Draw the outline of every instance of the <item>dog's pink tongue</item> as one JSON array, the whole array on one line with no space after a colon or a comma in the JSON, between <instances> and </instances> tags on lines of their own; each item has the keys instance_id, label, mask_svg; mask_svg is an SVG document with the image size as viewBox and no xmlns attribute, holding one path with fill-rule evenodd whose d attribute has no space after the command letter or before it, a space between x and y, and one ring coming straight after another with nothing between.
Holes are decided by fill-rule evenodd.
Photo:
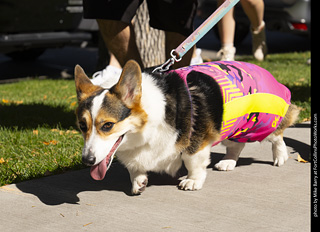
<instances>
[{"instance_id":1,"label":"dog's pink tongue","mask_svg":"<svg viewBox=\"0 0 320 232\"><path fill-rule=\"evenodd\" d=\"M107 157L98 164L91 167L90 173L92 178L96 180L103 180L106 174L107 169L107 165L106 161Z\"/></svg>"}]
</instances>

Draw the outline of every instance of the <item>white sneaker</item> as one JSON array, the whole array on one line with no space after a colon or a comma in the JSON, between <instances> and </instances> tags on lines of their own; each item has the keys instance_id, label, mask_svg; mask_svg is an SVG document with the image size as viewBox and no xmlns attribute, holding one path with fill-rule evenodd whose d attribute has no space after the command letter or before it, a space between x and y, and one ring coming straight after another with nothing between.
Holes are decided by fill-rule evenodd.
<instances>
[{"instance_id":1,"label":"white sneaker","mask_svg":"<svg viewBox=\"0 0 320 232\"><path fill-rule=\"evenodd\" d=\"M222 48L218 51L217 56L221 58L219 59L222 61L234 61L235 59L236 48L234 47L225 47L223 48Z\"/></svg>"},{"instance_id":2,"label":"white sneaker","mask_svg":"<svg viewBox=\"0 0 320 232\"><path fill-rule=\"evenodd\" d=\"M122 69L113 66L108 65L106 68L93 74L91 81L94 85L96 85L100 86L104 88L110 88L118 82L122 71Z\"/></svg>"},{"instance_id":3,"label":"white sneaker","mask_svg":"<svg viewBox=\"0 0 320 232\"><path fill-rule=\"evenodd\" d=\"M196 57L193 57L191 60L190 65L195 65L203 63L203 60L201 56L201 49L197 48L195 52L196 53Z\"/></svg>"}]
</instances>

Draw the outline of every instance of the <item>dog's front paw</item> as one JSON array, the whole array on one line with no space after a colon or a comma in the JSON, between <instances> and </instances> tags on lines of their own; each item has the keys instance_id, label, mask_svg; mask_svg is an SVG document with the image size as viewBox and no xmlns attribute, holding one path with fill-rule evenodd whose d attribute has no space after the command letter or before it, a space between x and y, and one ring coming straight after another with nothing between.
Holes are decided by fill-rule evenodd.
<instances>
[{"instance_id":1,"label":"dog's front paw","mask_svg":"<svg viewBox=\"0 0 320 232\"><path fill-rule=\"evenodd\" d=\"M196 190L200 190L202 188L204 181L200 180L188 179L189 178L182 180L179 184L179 188L183 190L189 190L193 191Z\"/></svg>"},{"instance_id":2,"label":"dog's front paw","mask_svg":"<svg viewBox=\"0 0 320 232\"><path fill-rule=\"evenodd\" d=\"M236 165L236 161L231 159L225 159L227 160L222 160L217 163L214 167L220 171L230 171L234 170L234 169Z\"/></svg>"},{"instance_id":3,"label":"dog's front paw","mask_svg":"<svg viewBox=\"0 0 320 232\"><path fill-rule=\"evenodd\" d=\"M148 179L146 175L140 175L134 179L132 183L132 194L136 195L140 194L145 190L148 183Z\"/></svg>"}]
</instances>

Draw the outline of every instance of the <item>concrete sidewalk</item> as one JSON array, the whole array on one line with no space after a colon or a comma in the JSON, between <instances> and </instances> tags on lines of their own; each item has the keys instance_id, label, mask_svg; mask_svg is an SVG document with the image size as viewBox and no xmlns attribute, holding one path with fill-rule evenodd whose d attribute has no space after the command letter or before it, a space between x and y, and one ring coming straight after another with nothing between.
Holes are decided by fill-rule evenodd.
<instances>
[{"instance_id":1,"label":"concrete sidewalk","mask_svg":"<svg viewBox=\"0 0 320 232\"><path fill-rule=\"evenodd\" d=\"M103 181L95 181L90 178L89 169L81 170L1 187L0 192L0 231L105 231L233 231L237 232L258 231L310 231L310 163L301 163L296 160L299 152L303 158L308 159L310 152L310 123L298 125L285 131L285 141L288 147L290 158L283 167L272 167L271 143L258 143L248 144L243 151L235 171L229 172L220 172L213 169L213 165L221 159L225 150L221 145L217 146L212 155L212 163L208 168L208 176L203 189L195 192L182 191L177 189L178 180L167 176L151 174L149 180L149 186L141 196L130 196L131 185L127 171L119 163L114 163Z\"/></svg>"}]
</instances>

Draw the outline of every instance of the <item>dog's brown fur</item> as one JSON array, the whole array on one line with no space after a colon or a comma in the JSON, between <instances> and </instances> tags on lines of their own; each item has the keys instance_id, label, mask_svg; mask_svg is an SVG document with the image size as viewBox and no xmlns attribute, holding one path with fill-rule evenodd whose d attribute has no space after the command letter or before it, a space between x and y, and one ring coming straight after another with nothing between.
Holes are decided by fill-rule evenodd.
<instances>
[{"instance_id":1,"label":"dog's brown fur","mask_svg":"<svg viewBox=\"0 0 320 232\"><path fill-rule=\"evenodd\" d=\"M298 119L298 118L300 111L298 107L296 105L292 104L289 107L287 112L285 116L278 127L277 128L273 133L273 134L277 136L277 135L281 135L283 138L283 133L285 129L295 124L295 123Z\"/></svg>"}]
</instances>

